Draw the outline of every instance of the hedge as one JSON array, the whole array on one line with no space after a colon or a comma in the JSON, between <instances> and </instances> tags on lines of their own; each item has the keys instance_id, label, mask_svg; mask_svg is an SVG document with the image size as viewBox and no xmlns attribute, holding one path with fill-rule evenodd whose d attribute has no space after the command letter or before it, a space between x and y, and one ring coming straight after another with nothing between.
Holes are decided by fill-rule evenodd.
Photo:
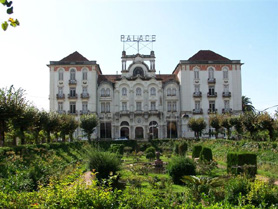
<instances>
[{"instance_id":1,"label":"hedge","mask_svg":"<svg viewBox=\"0 0 278 209\"><path fill-rule=\"evenodd\" d=\"M192 158L196 158L200 157L200 154L202 150L202 146L200 145L196 145L193 147L192 154Z\"/></svg>"}]
</instances>

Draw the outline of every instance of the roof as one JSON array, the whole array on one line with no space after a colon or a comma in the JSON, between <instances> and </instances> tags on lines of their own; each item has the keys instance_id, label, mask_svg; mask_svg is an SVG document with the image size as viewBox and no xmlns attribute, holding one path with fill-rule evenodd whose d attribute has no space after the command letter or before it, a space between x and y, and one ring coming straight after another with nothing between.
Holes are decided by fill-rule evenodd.
<instances>
[{"instance_id":1,"label":"roof","mask_svg":"<svg viewBox=\"0 0 278 209\"><path fill-rule=\"evenodd\" d=\"M75 52L69 55L61 60L59 60L65 62L78 61L90 61L79 53L80 52L75 51Z\"/></svg>"},{"instance_id":2,"label":"roof","mask_svg":"<svg viewBox=\"0 0 278 209\"><path fill-rule=\"evenodd\" d=\"M194 55L187 60L189 61L230 61L229 59L218 54L210 50L201 50Z\"/></svg>"},{"instance_id":3,"label":"roof","mask_svg":"<svg viewBox=\"0 0 278 209\"><path fill-rule=\"evenodd\" d=\"M120 79L121 77L121 75L104 75L102 74L98 76L98 83L100 83L104 81L108 81L112 83L115 83L115 81Z\"/></svg>"}]
</instances>

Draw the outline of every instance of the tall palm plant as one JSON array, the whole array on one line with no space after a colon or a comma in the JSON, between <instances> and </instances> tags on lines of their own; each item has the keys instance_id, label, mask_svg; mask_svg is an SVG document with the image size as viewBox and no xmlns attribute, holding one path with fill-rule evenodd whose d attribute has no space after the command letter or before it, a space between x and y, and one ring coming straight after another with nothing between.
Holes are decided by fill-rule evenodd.
<instances>
[{"instance_id":1,"label":"tall palm plant","mask_svg":"<svg viewBox=\"0 0 278 209\"><path fill-rule=\"evenodd\" d=\"M249 98L246 96L242 96L242 111L245 112L255 112L255 110L254 106L253 106L251 101L250 98Z\"/></svg>"}]
</instances>

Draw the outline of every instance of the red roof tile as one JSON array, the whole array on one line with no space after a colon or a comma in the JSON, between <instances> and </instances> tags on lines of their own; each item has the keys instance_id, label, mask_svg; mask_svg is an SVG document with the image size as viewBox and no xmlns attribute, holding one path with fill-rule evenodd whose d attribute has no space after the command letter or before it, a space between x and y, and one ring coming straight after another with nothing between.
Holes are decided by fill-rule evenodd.
<instances>
[{"instance_id":1,"label":"red roof tile","mask_svg":"<svg viewBox=\"0 0 278 209\"><path fill-rule=\"evenodd\" d=\"M194 55L187 60L189 61L230 61L229 59L218 54L212 51L208 50L201 50Z\"/></svg>"},{"instance_id":2,"label":"red roof tile","mask_svg":"<svg viewBox=\"0 0 278 209\"><path fill-rule=\"evenodd\" d=\"M69 55L61 60L59 61L69 61L67 62L74 61L89 61L89 60L76 51L75 52Z\"/></svg>"}]
</instances>

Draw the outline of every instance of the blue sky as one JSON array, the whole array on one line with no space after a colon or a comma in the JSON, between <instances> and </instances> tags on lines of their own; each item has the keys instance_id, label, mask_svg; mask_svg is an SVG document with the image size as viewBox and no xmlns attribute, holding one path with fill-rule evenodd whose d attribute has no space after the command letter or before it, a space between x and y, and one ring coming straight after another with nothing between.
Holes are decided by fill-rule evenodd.
<instances>
[{"instance_id":1,"label":"blue sky","mask_svg":"<svg viewBox=\"0 0 278 209\"><path fill-rule=\"evenodd\" d=\"M0 66L0 88L13 85L17 88L21 87L26 90L26 97L38 108L48 110L49 106L48 98L49 92L49 71L46 65L51 61L57 61L72 53L77 51L90 60L96 60L104 74L114 74L121 71L121 54L123 46L119 39L121 34L155 34L157 39L153 46L156 56L156 69L162 73L171 73L180 60L186 60L200 50L211 50L230 59L241 60L243 64L242 69L242 86L243 94L250 98L256 109L261 110L278 104L278 1L246 1L237 0L233 1L148 1L127 1L57 0L39 1L31 0L25 1L13 0L14 13L11 17L18 18L21 24L19 28L10 28L5 32L0 30L0 55L1 59ZM8 18L3 7L0 11L0 22ZM126 51L133 54L134 50Z\"/></svg>"}]
</instances>

